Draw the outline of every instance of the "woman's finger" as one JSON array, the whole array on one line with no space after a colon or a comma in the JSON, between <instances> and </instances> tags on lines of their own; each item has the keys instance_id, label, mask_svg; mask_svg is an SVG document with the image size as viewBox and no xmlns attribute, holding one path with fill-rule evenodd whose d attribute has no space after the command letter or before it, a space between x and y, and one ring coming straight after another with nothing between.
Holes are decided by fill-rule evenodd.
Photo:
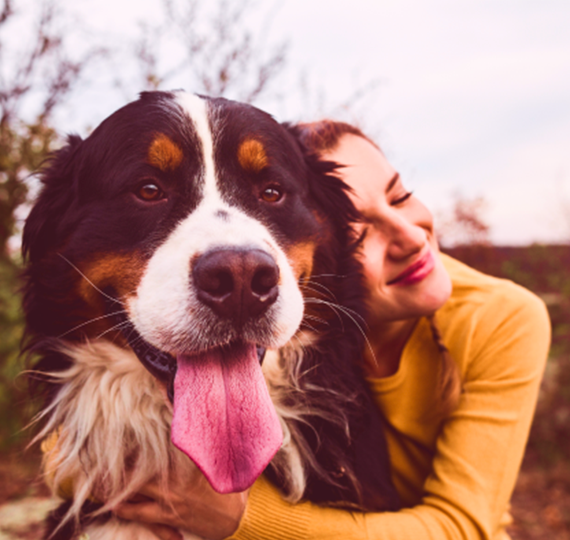
<instances>
[{"instance_id":1,"label":"woman's finger","mask_svg":"<svg viewBox=\"0 0 570 540\"><path fill-rule=\"evenodd\" d=\"M137 494L145 496L158 501L163 500L167 501L173 498L176 499L178 495L186 497L190 488L191 493L199 493L205 490L211 490L210 486L203 475L197 470L193 475L179 475L173 474L166 487L163 483L158 482L156 479L146 483L137 490Z\"/></svg>"},{"instance_id":2,"label":"woman's finger","mask_svg":"<svg viewBox=\"0 0 570 540\"><path fill-rule=\"evenodd\" d=\"M146 526L161 540L183 540L183 537L181 533L175 529L165 525L155 524L150 524Z\"/></svg>"},{"instance_id":3,"label":"woman's finger","mask_svg":"<svg viewBox=\"0 0 570 540\"><path fill-rule=\"evenodd\" d=\"M164 496L164 487L159 485L156 481L152 481L145 484L138 489L135 496L143 496L155 500L159 499L161 495ZM129 501L133 500L132 496Z\"/></svg>"},{"instance_id":4,"label":"woman's finger","mask_svg":"<svg viewBox=\"0 0 570 540\"><path fill-rule=\"evenodd\" d=\"M130 521L142 522L161 540L182 540L183 538L180 532L174 528L167 525L163 524L164 520L170 518L158 504L153 502L133 504L124 503L114 508L114 514L123 519Z\"/></svg>"},{"instance_id":5,"label":"woman's finger","mask_svg":"<svg viewBox=\"0 0 570 540\"><path fill-rule=\"evenodd\" d=\"M136 521L151 524L161 524L164 520L164 510L155 502L145 502L136 504L124 503L113 508L113 513L123 519L130 521Z\"/></svg>"}]
</instances>

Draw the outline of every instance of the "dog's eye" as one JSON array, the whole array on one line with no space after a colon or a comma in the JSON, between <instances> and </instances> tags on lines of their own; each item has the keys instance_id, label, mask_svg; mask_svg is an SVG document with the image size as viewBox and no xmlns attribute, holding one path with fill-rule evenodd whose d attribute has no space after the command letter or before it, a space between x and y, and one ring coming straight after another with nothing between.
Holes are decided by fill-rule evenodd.
<instances>
[{"instance_id":1,"label":"dog's eye","mask_svg":"<svg viewBox=\"0 0 570 540\"><path fill-rule=\"evenodd\" d=\"M270 203L275 203L281 200L283 196L282 192L277 186L271 186L266 188L262 191L260 196L263 201Z\"/></svg>"},{"instance_id":2,"label":"dog's eye","mask_svg":"<svg viewBox=\"0 0 570 540\"><path fill-rule=\"evenodd\" d=\"M164 193L160 187L155 184L151 183L145 183L138 188L135 193L140 200L147 201L156 201L164 198Z\"/></svg>"}]
</instances>

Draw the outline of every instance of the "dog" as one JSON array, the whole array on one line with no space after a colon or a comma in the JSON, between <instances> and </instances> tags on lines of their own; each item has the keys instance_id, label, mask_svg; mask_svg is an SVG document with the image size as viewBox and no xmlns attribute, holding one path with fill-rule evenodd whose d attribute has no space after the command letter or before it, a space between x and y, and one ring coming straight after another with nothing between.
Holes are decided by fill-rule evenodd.
<instances>
[{"instance_id":1,"label":"dog","mask_svg":"<svg viewBox=\"0 0 570 540\"><path fill-rule=\"evenodd\" d=\"M320 504L367 511L397 509L399 500L390 480L389 462L380 418L361 375L358 361L364 346L364 294L357 257L358 242L351 225L359 217L341 180L333 175L335 164L320 161L302 148L291 126L280 125L269 115L247 104L177 92L148 92L108 117L84 140L73 134L39 173L43 187L24 227L26 350L34 360L31 391L45 400L38 418L44 423L36 439L43 439L45 479L65 501L51 516L46 538L71 538L82 530L92 538L155 538L139 524L120 521L108 509L132 497L143 484L156 478L167 488L169 473L186 474L190 483L199 469L218 493L245 491L263 471L290 502L307 499Z\"/></svg>"}]
</instances>

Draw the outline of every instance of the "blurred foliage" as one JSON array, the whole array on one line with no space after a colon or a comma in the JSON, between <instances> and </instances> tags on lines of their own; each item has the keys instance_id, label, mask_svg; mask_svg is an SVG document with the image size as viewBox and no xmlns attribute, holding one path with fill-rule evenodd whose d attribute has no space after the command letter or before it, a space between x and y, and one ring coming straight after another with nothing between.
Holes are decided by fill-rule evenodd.
<instances>
[{"instance_id":1,"label":"blurred foliage","mask_svg":"<svg viewBox=\"0 0 570 540\"><path fill-rule=\"evenodd\" d=\"M455 246L462 245L469 246L490 245L490 227L486 221L485 216L486 210L488 205L484 197L469 198L464 196L459 193L454 193L451 207L445 212L438 211L435 215L437 225L436 230L438 241L442 246Z\"/></svg>"},{"instance_id":2,"label":"blurred foliage","mask_svg":"<svg viewBox=\"0 0 570 540\"><path fill-rule=\"evenodd\" d=\"M570 254L570 245L534 245L527 247L502 247L475 245L444 249L452 256L485 273L513 280L539 295L547 305L552 325L552 344L525 460L530 464L535 463L544 467L554 467L561 462L568 462L570 454Z\"/></svg>"},{"instance_id":3,"label":"blurred foliage","mask_svg":"<svg viewBox=\"0 0 570 540\"><path fill-rule=\"evenodd\" d=\"M65 31L61 25L61 14L55 0L38 0L33 16L27 16L20 0L0 0L0 255L4 264L9 266L11 257L9 239L19 233L18 220L18 209L28 201L30 174L37 170L57 140L51 121L52 115L78 83L86 67L102 51L95 47L88 47L78 56L72 56ZM25 32L27 39L14 39L15 32ZM20 26L24 22L28 28Z\"/></svg>"},{"instance_id":4,"label":"blurred foliage","mask_svg":"<svg viewBox=\"0 0 570 540\"><path fill-rule=\"evenodd\" d=\"M19 445L22 441L22 429L29 418L29 409L26 404L23 381L16 379L22 367L19 361L19 348L24 325L18 291L18 265L0 257L0 452Z\"/></svg>"},{"instance_id":5,"label":"blurred foliage","mask_svg":"<svg viewBox=\"0 0 570 540\"><path fill-rule=\"evenodd\" d=\"M19 353L24 327L23 315L21 305L19 276L21 269L20 255L11 251L9 240L19 233L17 209L26 203L29 188L26 179L30 172L38 168L45 159L56 140L55 131L47 125L45 118L39 118L35 124L27 124L16 118L6 115L0 121L0 313L0 452L20 446L30 436L22 430L30 420L34 412L30 401L27 397L25 380L23 376L18 377L22 370L22 363Z\"/></svg>"},{"instance_id":6,"label":"blurred foliage","mask_svg":"<svg viewBox=\"0 0 570 540\"><path fill-rule=\"evenodd\" d=\"M42 118L32 124L27 124L16 119L7 117L0 121L0 245L2 249L1 255L6 265L11 259L8 240L18 231L17 210L21 205L27 202L29 187L26 179L32 171L37 170L48 154L57 138L53 129Z\"/></svg>"},{"instance_id":7,"label":"blurred foliage","mask_svg":"<svg viewBox=\"0 0 570 540\"><path fill-rule=\"evenodd\" d=\"M25 438L22 431L32 414L30 402L26 397L24 379L17 376L22 370L19 351L24 326L19 289L20 259L11 242L20 235L22 211L29 202L30 176L41 164L57 142L57 137L51 125L51 116L76 84L84 68L96 53L94 49L87 49L84 56L72 60L60 23L60 17L55 0L39 0L33 13L30 17L25 39L13 40L14 33L23 29L17 25L27 17L19 0L0 0L0 451L19 446Z\"/></svg>"}]
</instances>

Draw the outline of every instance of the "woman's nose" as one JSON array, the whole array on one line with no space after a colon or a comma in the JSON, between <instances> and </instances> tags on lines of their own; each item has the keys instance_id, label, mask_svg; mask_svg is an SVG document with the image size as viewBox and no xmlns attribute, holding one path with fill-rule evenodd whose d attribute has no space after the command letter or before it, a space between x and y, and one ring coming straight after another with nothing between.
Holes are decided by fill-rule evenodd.
<instances>
[{"instance_id":1,"label":"woman's nose","mask_svg":"<svg viewBox=\"0 0 570 540\"><path fill-rule=\"evenodd\" d=\"M404 259L418 252L425 246L427 238L427 234L425 229L419 225L409 220L404 216L397 214L391 217L387 225L388 243L387 252L389 257L395 260L399 260Z\"/></svg>"}]
</instances>

